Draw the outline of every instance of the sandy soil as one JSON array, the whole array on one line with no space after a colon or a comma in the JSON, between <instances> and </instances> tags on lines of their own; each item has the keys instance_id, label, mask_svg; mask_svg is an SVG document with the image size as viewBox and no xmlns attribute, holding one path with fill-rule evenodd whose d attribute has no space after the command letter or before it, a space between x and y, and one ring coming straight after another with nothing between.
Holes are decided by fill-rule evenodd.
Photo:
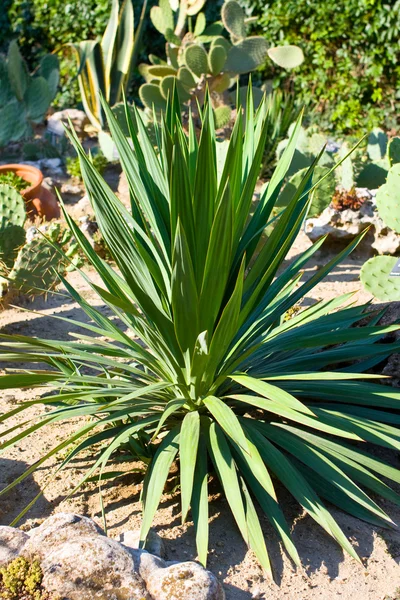
<instances>
[{"instance_id":1,"label":"sandy soil","mask_svg":"<svg viewBox=\"0 0 400 600\"><path fill-rule=\"evenodd\" d=\"M364 562L364 568L343 554L339 547L309 518L286 492L278 487L278 494L289 523L304 566L304 572L295 571L289 560L283 553L277 538L265 517L261 518L276 577L276 584L265 578L252 553L247 550L236 529L225 501L220 498L217 489L210 499L211 522L209 567L224 583L227 600L248 600L252 598L264 598L268 600L329 600L337 598L344 600L382 600L389 594L391 599L400 583L400 533L381 530L333 509L334 515L356 547ZM67 500L63 500L82 476L86 463L84 458L74 462L63 474L50 481L51 469L62 456L39 467L35 473L6 496L0 498L0 524L9 524L40 490L44 493L20 522L28 527L56 511L72 511L89 515L101 524L101 514L97 489L94 484L87 484L80 493ZM49 338L68 339L69 333L80 331L74 325L51 318L52 313L78 321L85 318L77 305L64 297L53 295L46 302L42 299L0 312L0 331ZM104 491L109 536L114 537L125 530L140 526L139 479L137 475L127 475L116 483L105 486ZM35 434L0 457L0 490L13 480L76 427L76 423L47 427L47 435ZM192 523L182 526L180 522L179 494L165 494L154 527L166 539L167 559L172 560L194 559L196 555ZM353 290L358 291L357 301L362 303L371 299L362 289L358 280L359 268L365 259L356 255L337 268L305 301L307 305L312 299L332 297ZM17 402L35 397L39 390L15 391L2 392L0 400L0 412L10 410ZM72 274L70 278L88 300L98 305L98 301L76 275ZM330 258L329 252L320 252L306 272L307 277ZM308 239L301 234L290 254L294 256L309 244ZM383 502L384 506L394 521L400 522L400 509ZM392 464L399 466L398 454L388 452L386 457ZM42 409L35 407L30 412L32 418ZM42 316L21 309L41 311ZM17 417L15 423L23 421L27 417ZM100 307L106 314L107 309Z\"/></svg>"}]
</instances>

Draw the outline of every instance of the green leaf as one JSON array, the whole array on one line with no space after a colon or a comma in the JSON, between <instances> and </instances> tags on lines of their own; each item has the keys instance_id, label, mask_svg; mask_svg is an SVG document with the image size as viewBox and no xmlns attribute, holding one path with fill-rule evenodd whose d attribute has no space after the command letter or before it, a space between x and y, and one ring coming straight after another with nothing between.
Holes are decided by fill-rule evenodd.
<instances>
[{"instance_id":1,"label":"green leaf","mask_svg":"<svg viewBox=\"0 0 400 600\"><path fill-rule=\"evenodd\" d=\"M220 399L214 396L208 396L203 401L206 407L228 436L242 448L245 452L250 453L250 451L244 434L241 426L235 414L229 406Z\"/></svg>"},{"instance_id":2,"label":"green leaf","mask_svg":"<svg viewBox=\"0 0 400 600\"><path fill-rule=\"evenodd\" d=\"M158 507L169 472L178 450L180 427L176 427L163 439L149 468L148 475L143 492L144 494L144 504L143 517L140 536L140 548L144 546L149 531L155 514Z\"/></svg>"},{"instance_id":3,"label":"green leaf","mask_svg":"<svg viewBox=\"0 0 400 600\"><path fill-rule=\"evenodd\" d=\"M197 455L200 432L200 420L198 411L187 413L182 423L179 447L180 461L180 475L182 503L182 523L185 522L190 505L192 494Z\"/></svg>"}]
</instances>

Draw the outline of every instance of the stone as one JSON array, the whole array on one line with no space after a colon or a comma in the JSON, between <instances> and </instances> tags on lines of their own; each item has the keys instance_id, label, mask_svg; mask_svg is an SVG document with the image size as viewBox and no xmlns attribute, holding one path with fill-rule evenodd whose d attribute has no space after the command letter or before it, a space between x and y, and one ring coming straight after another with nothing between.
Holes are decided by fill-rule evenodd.
<instances>
[{"instance_id":1,"label":"stone","mask_svg":"<svg viewBox=\"0 0 400 600\"><path fill-rule=\"evenodd\" d=\"M77 195L82 195L82 191L85 187L81 184L73 184L69 182L64 182L66 183L63 183L60 190L62 194Z\"/></svg>"},{"instance_id":2,"label":"stone","mask_svg":"<svg viewBox=\"0 0 400 600\"><path fill-rule=\"evenodd\" d=\"M29 536L21 530L6 526L0 526L0 566L3 566L15 558L20 554L29 538Z\"/></svg>"},{"instance_id":3,"label":"stone","mask_svg":"<svg viewBox=\"0 0 400 600\"><path fill-rule=\"evenodd\" d=\"M33 529L28 533L29 539L26 544L23 551L24 555L33 555L41 557L41 558L53 553L57 547L61 545L83 536L102 536L103 532L90 518L70 513L56 513L48 518L38 527Z\"/></svg>"},{"instance_id":4,"label":"stone","mask_svg":"<svg viewBox=\"0 0 400 600\"><path fill-rule=\"evenodd\" d=\"M42 585L46 591L70 600L152 600L143 583L141 578L134 569L134 561L131 554L117 542L106 537L98 536L81 536L66 542L45 557L41 562L43 577Z\"/></svg>"},{"instance_id":5,"label":"stone","mask_svg":"<svg viewBox=\"0 0 400 600\"><path fill-rule=\"evenodd\" d=\"M139 574L141 578L145 581L149 578L151 573L156 570L166 568L168 564L161 558L151 554L145 550L137 549L127 548L130 552L133 558L135 567L135 571Z\"/></svg>"},{"instance_id":6,"label":"stone","mask_svg":"<svg viewBox=\"0 0 400 600\"><path fill-rule=\"evenodd\" d=\"M50 132L60 136L66 135L63 124L68 124L68 120L70 119L75 130L79 134L84 133L85 127L90 122L85 112L81 110L70 108L68 108L61 111L57 111L50 116L47 121L47 128Z\"/></svg>"},{"instance_id":7,"label":"stone","mask_svg":"<svg viewBox=\"0 0 400 600\"><path fill-rule=\"evenodd\" d=\"M153 555L160 557L165 557L165 548L163 539L151 528L147 537L146 546L146 550ZM122 533L119 537L119 541L126 547L133 549L139 549L140 533L140 529L135 530L129 530Z\"/></svg>"},{"instance_id":8,"label":"stone","mask_svg":"<svg viewBox=\"0 0 400 600\"><path fill-rule=\"evenodd\" d=\"M371 242L371 247L379 254L397 254L400 250L400 235L389 229L380 218L376 209L375 194L371 191L362 188L356 190L361 199L363 197L363 203L358 211L349 209L341 210L337 210L330 205L316 218L307 219L305 223L305 232L313 243L328 233L329 236L327 242L349 242L353 239L367 227L371 227L370 231L373 238Z\"/></svg>"},{"instance_id":9,"label":"stone","mask_svg":"<svg viewBox=\"0 0 400 600\"><path fill-rule=\"evenodd\" d=\"M185 562L171 565L165 568L151 570L147 578L144 578L148 592L155 600L224 600L225 595L221 584L213 574L195 562Z\"/></svg>"}]
</instances>

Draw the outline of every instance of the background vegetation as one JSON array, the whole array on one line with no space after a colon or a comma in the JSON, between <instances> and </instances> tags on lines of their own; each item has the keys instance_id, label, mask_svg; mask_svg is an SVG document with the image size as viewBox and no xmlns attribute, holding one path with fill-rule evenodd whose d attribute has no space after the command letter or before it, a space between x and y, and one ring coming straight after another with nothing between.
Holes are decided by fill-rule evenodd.
<instances>
[{"instance_id":1,"label":"background vegetation","mask_svg":"<svg viewBox=\"0 0 400 600\"><path fill-rule=\"evenodd\" d=\"M269 60L259 72L259 83L274 77L274 85L294 90L299 100L309 105L314 119L326 129L358 133L379 126L389 129L398 127L399 111L395 109L400 100L400 53L398 40L400 35L400 0L353 0L332 3L328 0L243 0L242 4L250 14L259 18L255 29L263 33L271 44L286 42L301 45L307 59L300 68L290 72L274 67ZM103 32L109 15L110 3L106 0L83 0L66 2L62 0L3 0L6 9L0 17L0 50L4 50L11 39L18 37L24 57L33 66L39 55L51 51L65 43L96 37ZM61 65L61 91L56 100L58 106L71 106L80 101L71 59L64 58ZM149 53L163 54L164 41L147 18L142 57L146 58ZM207 20L212 21L219 17L222 0L207 2ZM135 0L138 15L142 4L141 0ZM137 75L132 85L136 89L141 76ZM150 0L150 6L156 4L155 0Z\"/></svg>"}]
</instances>

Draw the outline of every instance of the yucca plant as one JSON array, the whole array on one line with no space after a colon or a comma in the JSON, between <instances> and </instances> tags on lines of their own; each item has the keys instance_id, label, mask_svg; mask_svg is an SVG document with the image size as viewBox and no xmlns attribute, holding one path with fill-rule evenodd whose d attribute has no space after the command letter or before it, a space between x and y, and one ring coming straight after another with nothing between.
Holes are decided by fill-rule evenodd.
<instances>
[{"instance_id":1,"label":"yucca plant","mask_svg":"<svg viewBox=\"0 0 400 600\"><path fill-rule=\"evenodd\" d=\"M103 107L131 192L131 212L123 205L97 171L71 129L70 135L80 158L83 177L100 228L117 268L98 257L76 224L65 213L70 229L103 283L93 283L85 272L81 274L115 317L106 317L60 276L68 293L92 321L79 323L89 333L69 342L2 334L2 361L24 363L26 368L9 371L0 378L0 389L50 386L54 393L17 405L0 419L4 421L40 402L48 408L40 417L3 432L2 452L46 425L82 416L87 419L1 493L5 494L48 459L66 448L72 448L57 469L62 469L81 453L93 449L93 460L79 485L97 475L101 482L107 465L119 449L129 447L133 457L144 464L142 543L144 545L173 462L179 466L183 522L190 512L195 525L199 561L206 564L208 541L208 485L210 477L218 479L242 536L267 571L272 571L256 508L256 502L274 526L292 560L299 566L300 560L275 492L274 475L304 508L350 555L359 560L355 550L324 504L323 499L374 525L391 526L391 520L366 491L399 504L400 498L380 477L400 483L400 472L364 449L365 442L399 450L400 391L377 384L381 376L363 373L400 348L400 343L376 343L398 326L378 326L380 312L371 314L368 326L352 327L365 318L364 308L351 303L352 294L314 303L289 318L291 308L353 250L360 238L302 283L302 269L323 243L323 238L286 266L283 262L301 227L308 210L315 162L308 170L287 207L273 221L269 236L264 234L296 146L301 118L255 210L250 210L265 145L272 125L265 98L254 115L250 88L245 119L237 118L226 154L221 158L210 101L205 104L199 141L192 126L187 137L182 128L178 97L169 100L161 126L154 122L155 149L136 109L134 127L127 106L126 115L132 147L106 103Z\"/></svg>"},{"instance_id":2,"label":"yucca plant","mask_svg":"<svg viewBox=\"0 0 400 600\"><path fill-rule=\"evenodd\" d=\"M111 14L105 31L101 40L85 40L78 43L69 44L76 56L78 68L78 80L81 97L84 109L92 125L99 131L105 127L105 117L101 105L100 98L101 94L112 107L120 102L124 93L127 94L133 70L138 59L147 5L147 0L144 0L139 22L135 32L134 25L134 9L132 0L124 0L120 8L118 0L112 0Z\"/></svg>"}]
</instances>

